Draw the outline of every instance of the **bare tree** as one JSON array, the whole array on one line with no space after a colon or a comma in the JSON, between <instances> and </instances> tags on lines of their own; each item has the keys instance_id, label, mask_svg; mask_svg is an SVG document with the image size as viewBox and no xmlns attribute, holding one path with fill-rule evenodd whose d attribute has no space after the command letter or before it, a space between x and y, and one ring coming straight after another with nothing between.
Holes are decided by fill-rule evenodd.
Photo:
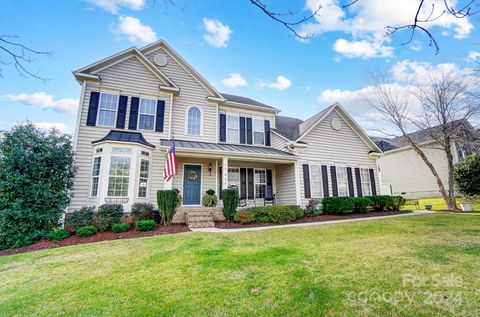
<instances>
[{"instance_id":1,"label":"bare tree","mask_svg":"<svg viewBox=\"0 0 480 317\"><path fill-rule=\"evenodd\" d=\"M450 210L456 209L453 178L454 158L452 148L454 144L461 144L471 141L471 135L465 134L465 129L471 129L467 121L470 117L479 113L480 107L478 88L479 81L476 77L459 74L448 74L443 71L432 73L426 81L417 80L404 87L398 85L391 82L389 74L377 71L370 74L374 91L373 96L368 99L369 104L382 114L400 132L404 139L420 157L435 178L440 192ZM446 156L448 169L448 181L445 185L437 170L425 152L423 142L415 139L408 131L413 127L423 130L428 136L429 140L435 141ZM412 110L412 103L418 105L418 110Z\"/></svg>"}]
</instances>

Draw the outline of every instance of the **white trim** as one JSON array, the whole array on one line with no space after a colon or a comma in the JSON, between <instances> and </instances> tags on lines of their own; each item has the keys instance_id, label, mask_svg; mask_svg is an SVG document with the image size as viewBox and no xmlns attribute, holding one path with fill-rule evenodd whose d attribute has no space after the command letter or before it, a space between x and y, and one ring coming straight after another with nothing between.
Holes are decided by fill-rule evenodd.
<instances>
[{"instance_id":1,"label":"white trim","mask_svg":"<svg viewBox=\"0 0 480 317\"><path fill-rule=\"evenodd\" d=\"M89 191L88 197L92 199L98 199L100 190L101 189L102 173L102 165L104 164L103 155L103 149L102 147L102 152L98 154L97 155L94 148L93 159L91 165L91 171L89 175L90 182ZM98 156L100 159L99 175L94 177L98 177L97 190L96 196L92 196L93 182L93 169L95 165L95 160Z\"/></svg>"},{"instance_id":2,"label":"white trim","mask_svg":"<svg viewBox=\"0 0 480 317\"><path fill-rule=\"evenodd\" d=\"M263 110L261 111L277 114L281 111L280 110L275 108L266 108L268 107L254 105L236 102L226 100L222 103L225 105L230 106L235 106L243 108L250 108L258 110Z\"/></svg>"},{"instance_id":3,"label":"white trim","mask_svg":"<svg viewBox=\"0 0 480 317\"><path fill-rule=\"evenodd\" d=\"M285 140L285 141L289 142L292 140L290 140L277 132L273 129L271 129L271 133L273 133Z\"/></svg>"},{"instance_id":4,"label":"white trim","mask_svg":"<svg viewBox=\"0 0 480 317\"><path fill-rule=\"evenodd\" d=\"M348 197L350 196L350 192L348 178L348 172L347 168L352 166L350 166L345 164L335 164L334 167L335 165L337 188L337 196L340 197ZM346 183L347 185L346 190L347 188L347 192L345 196L341 196L339 190L339 184L338 169L339 167L344 168L345 168ZM353 181L353 172L352 174L352 183ZM355 189L354 192L355 194Z\"/></svg>"},{"instance_id":5,"label":"white trim","mask_svg":"<svg viewBox=\"0 0 480 317\"><path fill-rule=\"evenodd\" d=\"M96 121L96 126L101 127L116 128L116 125L118 117L118 111L120 99L120 94L106 91L100 91L100 93L98 103ZM113 126L101 125L97 122L99 121L100 107L103 93L104 94L116 95L117 96L117 100L115 112L115 118L113 124ZM113 111L111 110L103 110L106 111Z\"/></svg>"},{"instance_id":6,"label":"white trim","mask_svg":"<svg viewBox=\"0 0 480 317\"><path fill-rule=\"evenodd\" d=\"M83 81L79 103L78 109L77 110L76 127L74 135L73 146L73 150L75 154L76 150L78 144L79 130L80 130L81 118L83 109L84 101L86 90L86 81Z\"/></svg>"},{"instance_id":7,"label":"white trim","mask_svg":"<svg viewBox=\"0 0 480 317\"><path fill-rule=\"evenodd\" d=\"M268 162L270 161L279 163L297 161L299 157L292 155L289 159L286 155L285 158L267 154L259 153L239 153L241 152L233 153L230 151L212 151L201 149L188 148L188 149L181 148L177 148L176 152L181 154L184 156L188 156L201 158L205 156L199 156L199 154L214 158L218 158L227 155L231 158L240 158L243 160L248 160L259 161L260 159L264 159ZM159 148L167 148L167 146L162 146Z\"/></svg>"},{"instance_id":8,"label":"white trim","mask_svg":"<svg viewBox=\"0 0 480 317\"><path fill-rule=\"evenodd\" d=\"M294 164L295 180L296 200L296 204L300 206L301 204L301 199L300 180L300 169L299 167L300 165L298 161L295 161Z\"/></svg>"},{"instance_id":9,"label":"white trim","mask_svg":"<svg viewBox=\"0 0 480 317\"><path fill-rule=\"evenodd\" d=\"M317 199L324 198L323 187L323 176L322 165L321 163L313 162L312 163L308 162L309 168L309 176L310 190L311 198L313 199ZM312 187L312 165L321 167L320 168L320 196L318 197L314 197ZM327 179L328 177L328 171L327 173Z\"/></svg>"},{"instance_id":10,"label":"white trim","mask_svg":"<svg viewBox=\"0 0 480 317\"><path fill-rule=\"evenodd\" d=\"M149 194L150 188L151 174L152 166L152 162L151 157L152 156L145 157L147 156L142 156L140 151L139 155L138 164L138 178L137 176L138 184L137 182L138 188L134 188L136 189L136 198L139 199L150 199L150 192ZM140 197L139 194L140 186L140 182L141 164L142 160L145 160L149 162L149 164L147 182L146 197ZM150 154L151 155L153 154L149 152Z\"/></svg>"},{"instance_id":11,"label":"white trim","mask_svg":"<svg viewBox=\"0 0 480 317\"><path fill-rule=\"evenodd\" d=\"M256 183L255 176L255 171L259 170L263 170L265 173L265 183L257 183L259 184L264 184L265 186L265 192L266 194L267 178L267 169L272 169L270 168L257 168L253 167L253 171L254 195L253 194L254 200L258 199L262 199L262 197L256 197L256 189L257 181ZM272 171L272 192L273 190L273 169ZM247 188L248 186L248 174L247 176ZM247 199L248 201L248 197L247 195ZM248 188L247 191L248 193Z\"/></svg>"},{"instance_id":12,"label":"white trim","mask_svg":"<svg viewBox=\"0 0 480 317\"><path fill-rule=\"evenodd\" d=\"M192 104L185 109L185 113L184 122L185 120L184 129L184 134L187 136L203 136L203 129L204 113L203 108L196 104ZM198 109L200 112L200 134L189 134L188 132L189 114L189 110L194 107Z\"/></svg>"},{"instance_id":13,"label":"white trim","mask_svg":"<svg viewBox=\"0 0 480 317\"><path fill-rule=\"evenodd\" d=\"M182 165L182 181L181 185L182 195L182 206L189 207L197 207L202 206L203 183L204 179L203 174L203 164L201 163L193 163L183 162ZM184 203L185 196L184 189L185 168L185 165L189 165L200 166L200 172L201 178L200 185L200 199L199 197L200 203L198 204L188 204L188 205Z\"/></svg>"}]
</instances>

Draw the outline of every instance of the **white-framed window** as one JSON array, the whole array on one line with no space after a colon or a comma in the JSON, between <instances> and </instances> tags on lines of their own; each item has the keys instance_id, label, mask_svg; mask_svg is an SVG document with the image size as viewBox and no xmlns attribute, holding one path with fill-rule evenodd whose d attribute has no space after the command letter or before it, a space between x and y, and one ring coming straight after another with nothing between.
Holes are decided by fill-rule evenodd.
<instances>
[{"instance_id":1,"label":"white-framed window","mask_svg":"<svg viewBox=\"0 0 480 317\"><path fill-rule=\"evenodd\" d=\"M228 168L228 186L237 186L239 189L240 187L240 169L238 168L230 168L232 167Z\"/></svg>"},{"instance_id":2,"label":"white-framed window","mask_svg":"<svg viewBox=\"0 0 480 317\"><path fill-rule=\"evenodd\" d=\"M201 109L196 106L191 106L187 111L187 134L192 135L201 135Z\"/></svg>"},{"instance_id":3,"label":"white-framed window","mask_svg":"<svg viewBox=\"0 0 480 317\"><path fill-rule=\"evenodd\" d=\"M107 196L112 197L128 197L129 179L130 173L131 157L116 156L112 156L110 162L109 180L108 187Z\"/></svg>"},{"instance_id":4,"label":"white-framed window","mask_svg":"<svg viewBox=\"0 0 480 317\"><path fill-rule=\"evenodd\" d=\"M361 168L360 171L361 171L361 175L362 191L363 196L371 196L372 192L371 191L371 182L370 178L369 169L365 168Z\"/></svg>"},{"instance_id":5,"label":"white-framed window","mask_svg":"<svg viewBox=\"0 0 480 317\"><path fill-rule=\"evenodd\" d=\"M98 112L97 125L101 126L114 127L115 125L117 113L119 98L118 94L107 93L101 92L99 101Z\"/></svg>"},{"instance_id":6,"label":"white-framed window","mask_svg":"<svg viewBox=\"0 0 480 317\"><path fill-rule=\"evenodd\" d=\"M255 193L255 198L263 198L265 197L266 183L266 169L255 169L254 172Z\"/></svg>"},{"instance_id":7,"label":"white-framed window","mask_svg":"<svg viewBox=\"0 0 480 317\"><path fill-rule=\"evenodd\" d=\"M237 115L231 115L227 114L226 119L226 125L227 129L226 141L232 143L239 143L239 116Z\"/></svg>"},{"instance_id":8,"label":"white-framed window","mask_svg":"<svg viewBox=\"0 0 480 317\"><path fill-rule=\"evenodd\" d=\"M147 159L143 159L143 157L140 161L139 182L138 198L139 197L147 197L148 182L149 174L150 161Z\"/></svg>"},{"instance_id":9,"label":"white-framed window","mask_svg":"<svg viewBox=\"0 0 480 317\"><path fill-rule=\"evenodd\" d=\"M139 119L138 128L144 130L154 130L155 124L155 120L157 104L157 100L145 98L140 98L139 107Z\"/></svg>"},{"instance_id":10,"label":"white-framed window","mask_svg":"<svg viewBox=\"0 0 480 317\"><path fill-rule=\"evenodd\" d=\"M98 156L94 158L94 161L92 171L92 178L91 193L90 197L97 197L98 193L99 183L99 179L101 164L101 158L102 157Z\"/></svg>"},{"instance_id":11,"label":"white-framed window","mask_svg":"<svg viewBox=\"0 0 480 317\"><path fill-rule=\"evenodd\" d=\"M347 196L349 195L348 182L347 171L347 167L343 166L338 166L336 167L337 175L337 179L338 195L341 196Z\"/></svg>"},{"instance_id":12,"label":"white-framed window","mask_svg":"<svg viewBox=\"0 0 480 317\"><path fill-rule=\"evenodd\" d=\"M321 198L323 197L322 178L322 174L321 165L310 165L310 178L311 192L312 198Z\"/></svg>"},{"instance_id":13,"label":"white-framed window","mask_svg":"<svg viewBox=\"0 0 480 317\"><path fill-rule=\"evenodd\" d=\"M264 119L254 118L253 121L253 143L256 144L261 145L265 144L265 140L264 123Z\"/></svg>"}]
</instances>

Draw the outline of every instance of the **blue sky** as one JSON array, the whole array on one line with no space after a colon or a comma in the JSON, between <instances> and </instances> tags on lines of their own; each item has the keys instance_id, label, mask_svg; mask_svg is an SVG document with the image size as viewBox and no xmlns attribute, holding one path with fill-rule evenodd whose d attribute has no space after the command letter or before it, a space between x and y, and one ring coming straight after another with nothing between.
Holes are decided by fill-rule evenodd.
<instances>
[{"instance_id":1,"label":"blue sky","mask_svg":"<svg viewBox=\"0 0 480 317\"><path fill-rule=\"evenodd\" d=\"M80 95L80 86L70 72L131 46L141 47L156 39L163 38L220 91L247 96L281 109L283 114L305 119L334 102L340 102L365 129L374 130L379 120L362 101L360 96L368 92L366 73L369 69L380 68L391 70L399 81L407 75L420 76L431 69L463 70L473 66L466 56L480 56L476 19L460 20L443 18L429 26L440 46L439 54L429 47L427 38L418 32L410 45L400 45L410 36L407 31L385 38L383 26L408 21L415 6L416 0L399 0L379 2L375 0L360 0L357 6L343 11L336 0L278 1L266 1L274 10L301 9L300 15L307 14L317 8L319 1L324 5L318 18L299 26L298 30L312 36L308 41L301 41L291 36L288 30L275 23L245 0L227 1L176 1L176 5L165 6L163 1L124 0L14 1L2 0L0 4L0 22L3 34L19 36L19 41L37 50L53 51L52 57L37 56L28 68L50 79L46 85L33 79L20 77L12 65L1 65L0 92L0 130L6 130L19 121L29 120L43 127L54 125L72 133L75 126L76 103ZM6 57L0 53L0 60Z\"/></svg>"}]
</instances>

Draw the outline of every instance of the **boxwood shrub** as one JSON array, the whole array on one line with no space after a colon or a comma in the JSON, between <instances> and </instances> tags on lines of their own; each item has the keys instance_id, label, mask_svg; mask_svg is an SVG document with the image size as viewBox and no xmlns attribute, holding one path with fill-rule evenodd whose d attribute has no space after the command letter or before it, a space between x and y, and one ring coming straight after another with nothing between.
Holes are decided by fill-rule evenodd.
<instances>
[{"instance_id":1,"label":"boxwood shrub","mask_svg":"<svg viewBox=\"0 0 480 317\"><path fill-rule=\"evenodd\" d=\"M371 196L367 197L371 200L371 206L374 210L375 211L380 212L385 211L388 204L391 199L392 196L384 195L379 195L377 196Z\"/></svg>"},{"instance_id":2,"label":"boxwood shrub","mask_svg":"<svg viewBox=\"0 0 480 317\"><path fill-rule=\"evenodd\" d=\"M148 231L156 229L156 225L155 221L151 220L140 220L142 221L137 221L135 225L135 229L138 231Z\"/></svg>"},{"instance_id":3,"label":"boxwood shrub","mask_svg":"<svg viewBox=\"0 0 480 317\"><path fill-rule=\"evenodd\" d=\"M117 223L112 225L112 231L116 233L119 233L128 231L130 228L130 224L126 223Z\"/></svg>"},{"instance_id":4,"label":"boxwood shrub","mask_svg":"<svg viewBox=\"0 0 480 317\"><path fill-rule=\"evenodd\" d=\"M353 207L353 211L359 213L368 213L371 205L371 199L368 197L355 197L357 198L352 198Z\"/></svg>"},{"instance_id":5,"label":"boxwood shrub","mask_svg":"<svg viewBox=\"0 0 480 317\"><path fill-rule=\"evenodd\" d=\"M81 237L88 237L93 235L97 232L97 228L93 226L84 226L76 229L76 234Z\"/></svg>"},{"instance_id":6,"label":"boxwood shrub","mask_svg":"<svg viewBox=\"0 0 480 317\"><path fill-rule=\"evenodd\" d=\"M248 211L254 215L254 221L261 222L286 223L291 222L299 218L303 217L304 213L302 209L298 206L294 205L290 205L288 206L268 206L252 207L244 209L243 211Z\"/></svg>"},{"instance_id":7,"label":"boxwood shrub","mask_svg":"<svg viewBox=\"0 0 480 317\"><path fill-rule=\"evenodd\" d=\"M69 237L70 235L70 234L67 230L56 228L54 228L50 234L49 236L51 240L57 242L65 239Z\"/></svg>"},{"instance_id":8,"label":"boxwood shrub","mask_svg":"<svg viewBox=\"0 0 480 317\"><path fill-rule=\"evenodd\" d=\"M96 223L99 230L104 231L110 229L113 224L121 222L121 217L123 216L124 212L123 206L120 204L104 204L99 207L97 215Z\"/></svg>"},{"instance_id":9,"label":"boxwood shrub","mask_svg":"<svg viewBox=\"0 0 480 317\"><path fill-rule=\"evenodd\" d=\"M328 214L345 214L350 213L353 211L354 205L352 197L326 197L322 199L322 207L323 213Z\"/></svg>"}]
</instances>

